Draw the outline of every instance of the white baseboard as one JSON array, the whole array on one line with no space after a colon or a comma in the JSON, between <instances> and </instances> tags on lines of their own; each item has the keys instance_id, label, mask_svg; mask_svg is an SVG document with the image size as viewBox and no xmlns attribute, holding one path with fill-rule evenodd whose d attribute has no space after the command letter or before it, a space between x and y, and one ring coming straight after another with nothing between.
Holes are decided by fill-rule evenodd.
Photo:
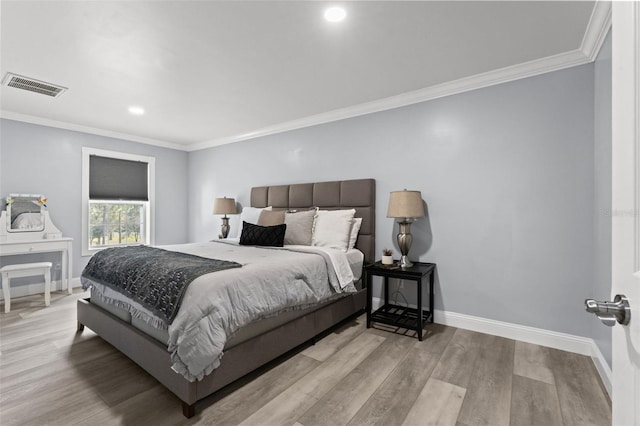
<instances>
[{"instance_id":1,"label":"white baseboard","mask_svg":"<svg viewBox=\"0 0 640 426\"><path fill-rule=\"evenodd\" d=\"M440 310L434 310L434 322L440 324L502 337L584 355L591 357L607 391L611 397L611 383L612 375L611 370L604 357L593 339L537 328L493 320ZM383 305L383 299L373 297L373 310Z\"/></svg>"},{"instance_id":2,"label":"white baseboard","mask_svg":"<svg viewBox=\"0 0 640 426\"><path fill-rule=\"evenodd\" d=\"M610 398L612 397L612 369L608 364L602 353L596 343L592 339L592 352L591 357L605 387L607 391Z\"/></svg>"},{"instance_id":3,"label":"white baseboard","mask_svg":"<svg viewBox=\"0 0 640 426\"><path fill-rule=\"evenodd\" d=\"M40 283L30 284L26 284L11 286L10 290L11 298L14 298L32 295L40 294L44 294L44 280ZM67 288L62 286L60 280L52 280L51 285L51 291L57 291L64 290ZM72 278L71 281L72 288L81 287L80 277L76 278ZM0 293L0 300L4 300L4 296Z\"/></svg>"}]
</instances>

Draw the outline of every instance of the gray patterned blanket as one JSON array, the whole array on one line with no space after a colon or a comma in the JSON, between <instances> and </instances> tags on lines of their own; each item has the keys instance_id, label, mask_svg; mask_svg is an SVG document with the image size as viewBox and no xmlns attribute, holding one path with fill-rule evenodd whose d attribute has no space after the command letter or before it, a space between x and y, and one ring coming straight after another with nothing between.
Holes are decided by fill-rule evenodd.
<instances>
[{"instance_id":1,"label":"gray patterned blanket","mask_svg":"<svg viewBox=\"0 0 640 426\"><path fill-rule=\"evenodd\" d=\"M95 254L82 272L82 278L86 278L114 289L136 301L163 320L167 325L172 323L177 313L183 296L190 283L198 277L212 272L241 267L240 263L208 258L146 246L107 248ZM90 285L83 280L83 287Z\"/></svg>"}]
</instances>

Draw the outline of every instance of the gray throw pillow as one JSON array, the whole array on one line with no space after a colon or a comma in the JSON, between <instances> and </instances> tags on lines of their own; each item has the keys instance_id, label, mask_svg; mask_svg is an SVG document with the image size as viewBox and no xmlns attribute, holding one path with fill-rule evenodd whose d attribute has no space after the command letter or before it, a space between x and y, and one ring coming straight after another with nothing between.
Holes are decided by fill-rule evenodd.
<instances>
[{"instance_id":1,"label":"gray throw pillow","mask_svg":"<svg viewBox=\"0 0 640 426\"><path fill-rule=\"evenodd\" d=\"M287 212L285 215L284 222L287 226L285 234L284 243L286 245L311 245L312 241L313 227L316 210L311 210L292 213Z\"/></svg>"}]
</instances>

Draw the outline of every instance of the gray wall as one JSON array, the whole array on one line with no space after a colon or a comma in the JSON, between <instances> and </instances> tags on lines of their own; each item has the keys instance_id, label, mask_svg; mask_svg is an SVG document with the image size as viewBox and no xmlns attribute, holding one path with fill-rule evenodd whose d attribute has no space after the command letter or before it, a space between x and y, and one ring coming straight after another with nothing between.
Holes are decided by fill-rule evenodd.
<instances>
[{"instance_id":1,"label":"gray wall","mask_svg":"<svg viewBox=\"0 0 640 426\"><path fill-rule=\"evenodd\" d=\"M413 224L414 245L409 257L439 264L435 304L438 309L583 336L591 336L590 319L584 314L583 301L593 288L594 176L594 65L590 64L401 108L189 153L189 237L193 242L211 239L220 231L220 218L211 214L213 198L227 195L248 206L250 186L260 185L372 177L377 180L377 251L392 246L398 255L393 220L385 218L389 191L403 189L420 190L428 206L428 217ZM231 219L234 229L238 219L237 215Z\"/></svg>"},{"instance_id":2,"label":"gray wall","mask_svg":"<svg viewBox=\"0 0 640 426\"><path fill-rule=\"evenodd\" d=\"M398 226L385 217L389 191L405 188L421 191L428 206L428 217L413 224L414 243L411 258L438 263L436 308L443 310L595 338L604 354L610 360L610 335L583 312L582 302L585 297L607 298L610 288L610 264L595 259L607 259L610 230L605 210L610 196L610 115L607 62L607 43L596 63L383 112L190 153L109 138L0 119L0 195L15 192L38 192L48 195L50 214L63 233L76 239L73 276L78 276L88 259L80 256L81 220L81 146L86 146L157 157L156 208L156 243L163 244L210 240L220 232L220 218L211 214L214 197L233 196L242 204L249 205L249 187L259 185L371 177L377 179L377 251L390 246L398 253L395 238ZM231 217L234 234L238 216Z\"/></svg>"},{"instance_id":3,"label":"gray wall","mask_svg":"<svg viewBox=\"0 0 640 426\"><path fill-rule=\"evenodd\" d=\"M157 244L187 243L187 153L128 141L9 120L0 119L0 198L4 198L9 193L41 193L48 197L47 205L52 219L63 235L74 239L73 276L78 277L90 257L81 257L81 188L82 146L156 157L156 209L155 224ZM5 257L1 261L5 263L16 261Z\"/></svg>"},{"instance_id":4,"label":"gray wall","mask_svg":"<svg viewBox=\"0 0 640 426\"><path fill-rule=\"evenodd\" d=\"M594 71L594 143L595 177L594 196L595 212L594 223L595 227L594 258L594 285L590 298L601 300L611 300L611 253L612 223L610 214L612 193L612 132L611 99L612 94L611 65L611 32L604 43L595 62ZM604 326L594 315L590 320L592 331L592 336L609 365L611 367L612 333L611 328Z\"/></svg>"}]
</instances>

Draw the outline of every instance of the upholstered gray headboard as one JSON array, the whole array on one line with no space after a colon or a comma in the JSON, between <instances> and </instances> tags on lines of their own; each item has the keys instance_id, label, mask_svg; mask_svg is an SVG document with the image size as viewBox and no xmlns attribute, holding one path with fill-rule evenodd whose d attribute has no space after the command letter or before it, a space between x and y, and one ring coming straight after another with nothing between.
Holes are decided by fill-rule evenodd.
<instances>
[{"instance_id":1,"label":"upholstered gray headboard","mask_svg":"<svg viewBox=\"0 0 640 426\"><path fill-rule=\"evenodd\" d=\"M275 209L301 209L315 207L327 210L355 208L356 212L355 216L363 219L356 247L364 253L366 262L374 262L375 255L375 179L359 179L352 180L297 184L255 187L251 189L251 207L264 207L271 206Z\"/></svg>"}]
</instances>

